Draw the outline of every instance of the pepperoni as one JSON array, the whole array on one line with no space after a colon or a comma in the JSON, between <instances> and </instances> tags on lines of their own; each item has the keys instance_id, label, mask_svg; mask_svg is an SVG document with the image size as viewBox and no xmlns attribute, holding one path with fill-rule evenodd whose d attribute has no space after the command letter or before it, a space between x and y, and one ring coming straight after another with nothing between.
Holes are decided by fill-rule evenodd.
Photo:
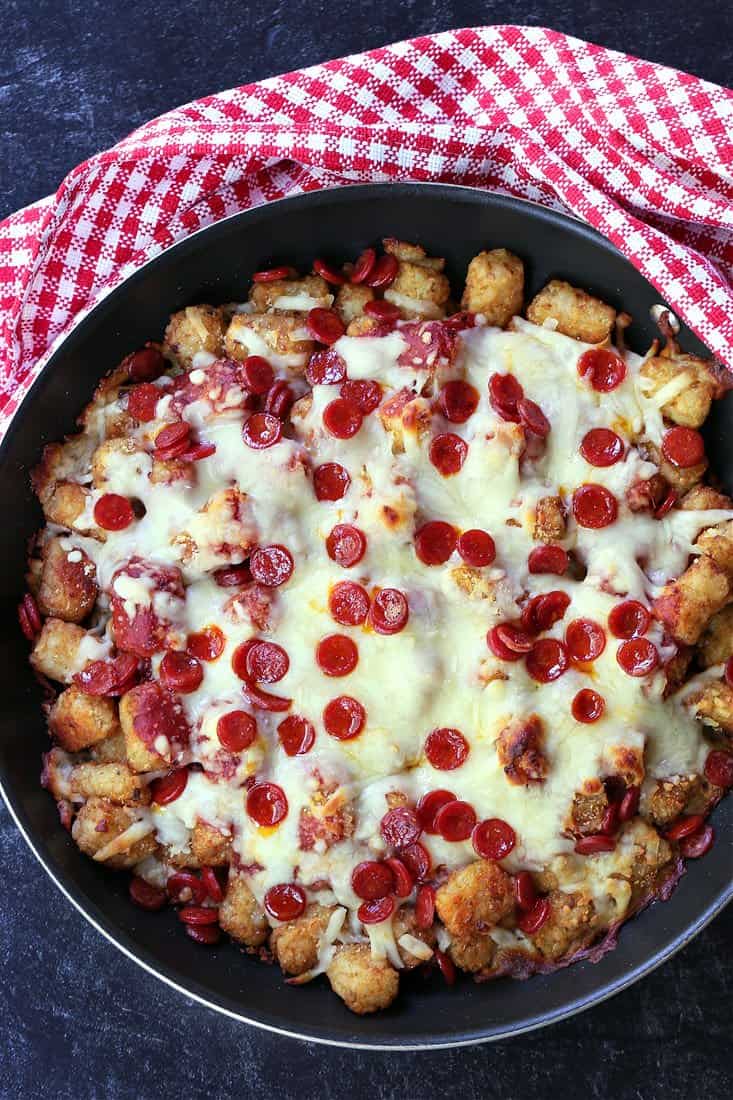
<instances>
[{"instance_id":1,"label":"pepperoni","mask_svg":"<svg viewBox=\"0 0 733 1100\"><path fill-rule=\"evenodd\" d=\"M274 372L272 366L263 356L253 355L245 359L241 367L242 375L245 387L251 394L262 395L268 392L274 383Z\"/></svg>"},{"instance_id":2,"label":"pepperoni","mask_svg":"<svg viewBox=\"0 0 733 1100\"><path fill-rule=\"evenodd\" d=\"M491 629L488 633L486 637L487 644L492 653L498 658L502 660L515 662L520 660L522 655L521 650L512 649L508 648L502 639L502 634L506 636L506 630L502 631L500 625ZM501 624L501 626L507 627L511 624Z\"/></svg>"},{"instance_id":3,"label":"pepperoni","mask_svg":"<svg viewBox=\"0 0 733 1100\"><path fill-rule=\"evenodd\" d=\"M687 469L703 463L705 459L705 450L704 441L700 433L689 427L676 426L665 432L662 441L662 453L667 460L678 468Z\"/></svg>"},{"instance_id":4,"label":"pepperoni","mask_svg":"<svg viewBox=\"0 0 733 1100\"><path fill-rule=\"evenodd\" d=\"M292 575L294 567L294 562L292 556L285 546L275 544L263 548L259 548L252 553L249 564L252 577L261 584L267 587L278 587L288 581Z\"/></svg>"},{"instance_id":5,"label":"pepperoni","mask_svg":"<svg viewBox=\"0 0 733 1100\"><path fill-rule=\"evenodd\" d=\"M619 827L619 821L618 817L619 811L618 803L612 801L607 807L603 815L600 832L602 835L613 836L617 831Z\"/></svg>"},{"instance_id":6,"label":"pepperoni","mask_svg":"<svg viewBox=\"0 0 733 1100\"><path fill-rule=\"evenodd\" d=\"M180 902L186 900L190 900L199 905L206 899L207 891L205 884L194 873L187 871L182 871L172 874L167 880L167 890L172 902Z\"/></svg>"},{"instance_id":7,"label":"pepperoni","mask_svg":"<svg viewBox=\"0 0 733 1100\"><path fill-rule=\"evenodd\" d=\"M467 802L460 800L455 800L444 805L436 814L435 823L438 833L448 842L458 842L466 840L470 837L476 824L477 816L472 806Z\"/></svg>"},{"instance_id":8,"label":"pepperoni","mask_svg":"<svg viewBox=\"0 0 733 1100\"><path fill-rule=\"evenodd\" d=\"M217 660L221 655L225 647L225 636L219 627L212 625L199 632L189 634L187 640L187 652L194 657L201 661L211 662Z\"/></svg>"},{"instance_id":9,"label":"pepperoni","mask_svg":"<svg viewBox=\"0 0 733 1100\"><path fill-rule=\"evenodd\" d=\"M553 590L532 598L525 606L522 612L521 619L522 626L529 632L538 633L550 629L552 625L562 619L571 601L567 593L562 590Z\"/></svg>"},{"instance_id":10,"label":"pepperoni","mask_svg":"<svg viewBox=\"0 0 733 1100\"><path fill-rule=\"evenodd\" d=\"M140 422L149 422L154 420L158 401L162 395L161 389L150 383L143 383L136 386L128 393L127 404L127 410L130 415Z\"/></svg>"},{"instance_id":11,"label":"pepperoni","mask_svg":"<svg viewBox=\"0 0 733 1100\"><path fill-rule=\"evenodd\" d=\"M295 402L295 394L289 384L283 380L278 380L272 386L265 397L264 406L264 413L269 414L278 418L282 421L285 418Z\"/></svg>"},{"instance_id":12,"label":"pepperoni","mask_svg":"<svg viewBox=\"0 0 733 1100\"><path fill-rule=\"evenodd\" d=\"M534 638L520 626L514 623L502 623L495 628L495 637L502 647L512 653L523 654L530 652L534 644Z\"/></svg>"},{"instance_id":13,"label":"pepperoni","mask_svg":"<svg viewBox=\"0 0 733 1100\"><path fill-rule=\"evenodd\" d=\"M704 824L704 815L700 814L692 814L680 818L667 830L665 835L667 839L673 841L680 840L697 832Z\"/></svg>"},{"instance_id":14,"label":"pepperoni","mask_svg":"<svg viewBox=\"0 0 733 1100\"><path fill-rule=\"evenodd\" d=\"M394 883L394 879L392 871L386 863L380 861L366 860L358 864L352 871L351 880L352 889L357 896L363 900L370 901L382 898L391 893Z\"/></svg>"},{"instance_id":15,"label":"pepperoni","mask_svg":"<svg viewBox=\"0 0 733 1100\"><path fill-rule=\"evenodd\" d=\"M361 625L366 621L370 604L368 593L361 585L351 582L345 581L337 583L331 591L329 598L329 610L333 619L341 625L356 626Z\"/></svg>"},{"instance_id":16,"label":"pepperoni","mask_svg":"<svg viewBox=\"0 0 733 1100\"><path fill-rule=\"evenodd\" d=\"M363 532L355 526L348 524L339 524L334 527L326 539L326 547L329 558L345 569L353 567L361 561L366 551L367 539Z\"/></svg>"},{"instance_id":17,"label":"pepperoni","mask_svg":"<svg viewBox=\"0 0 733 1100\"><path fill-rule=\"evenodd\" d=\"M407 599L401 591L391 588L383 588L377 593L372 602L369 613L369 621L375 632L384 635L391 635L401 632L407 623L409 616L409 609Z\"/></svg>"},{"instance_id":18,"label":"pepperoni","mask_svg":"<svg viewBox=\"0 0 733 1100\"><path fill-rule=\"evenodd\" d=\"M602 833L582 837L576 841L574 848L575 852L582 855L591 855L596 853L613 851L616 846L616 840L611 836Z\"/></svg>"},{"instance_id":19,"label":"pepperoni","mask_svg":"<svg viewBox=\"0 0 733 1100\"><path fill-rule=\"evenodd\" d=\"M366 712L363 706L355 699L349 696L338 696L327 704L323 712L323 719L325 728L328 734L339 740L349 740L359 735L365 726L366 720Z\"/></svg>"},{"instance_id":20,"label":"pepperoni","mask_svg":"<svg viewBox=\"0 0 733 1100\"><path fill-rule=\"evenodd\" d=\"M431 521L421 527L415 534L415 549L417 557L426 565L431 566L443 564L450 558L457 545L457 533L454 527L442 521Z\"/></svg>"},{"instance_id":21,"label":"pepperoni","mask_svg":"<svg viewBox=\"0 0 733 1100\"><path fill-rule=\"evenodd\" d=\"M367 902L363 902L359 907L357 911L357 916L360 921L365 924L376 924L381 923L391 917L395 907L394 897L389 896Z\"/></svg>"},{"instance_id":22,"label":"pepperoni","mask_svg":"<svg viewBox=\"0 0 733 1100\"><path fill-rule=\"evenodd\" d=\"M280 645L267 641L257 641L248 646L244 659L246 674L243 678L260 683L277 683L287 674L290 664L288 654Z\"/></svg>"},{"instance_id":23,"label":"pepperoni","mask_svg":"<svg viewBox=\"0 0 733 1100\"><path fill-rule=\"evenodd\" d=\"M197 658L183 651L167 651L159 666L159 678L169 690L182 694L192 693L198 689L203 681L204 673L201 663Z\"/></svg>"},{"instance_id":24,"label":"pepperoni","mask_svg":"<svg viewBox=\"0 0 733 1100\"><path fill-rule=\"evenodd\" d=\"M578 722L590 725L600 719L605 709L605 702L602 696L594 690L588 689L582 689L574 696L571 706L571 712L574 719Z\"/></svg>"},{"instance_id":25,"label":"pepperoni","mask_svg":"<svg viewBox=\"0 0 733 1100\"><path fill-rule=\"evenodd\" d=\"M221 931L218 925L213 924L201 926L201 927L188 924L185 927L186 934L195 942L201 945L216 945L219 941L221 937Z\"/></svg>"},{"instance_id":26,"label":"pepperoni","mask_svg":"<svg viewBox=\"0 0 733 1100\"><path fill-rule=\"evenodd\" d=\"M505 421L519 423L520 419L518 404L524 397L523 387L513 375L493 373L489 380L489 400L492 408Z\"/></svg>"},{"instance_id":27,"label":"pepperoni","mask_svg":"<svg viewBox=\"0 0 733 1100\"><path fill-rule=\"evenodd\" d=\"M350 276L350 280L352 284L359 284L364 282L372 272L376 263L376 252L373 248L368 248L361 253L356 262Z\"/></svg>"},{"instance_id":28,"label":"pepperoni","mask_svg":"<svg viewBox=\"0 0 733 1100\"><path fill-rule=\"evenodd\" d=\"M645 638L634 638L624 642L619 646L616 654L618 663L626 674L635 677L642 677L648 675L656 669L659 663L659 652L652 642Z\"/></svg>"},{"instance_id":29,"label":"pepperoni","mask_svg":"<svg viewBox=\"0 0 733 1100\"><path fill-rule=\"evenodd\" d=\"M246 682L242 688L242 692L246 701L253 707L264 710L268 712L281 712L289 709L292 702L290 698L278 696L261 690L253 683Z\"/></svg>"},{"instance_id":30,"label":"pepperoni","mask_svg":"<svg viewBox=\"0 0 733 1100\"><path fill-rule=\"evenodd\" d=\"M430 834L436 834L435 818L439 810L449 802L455 801L455 793L444 789L437 789L428 792L420 798L415 809L423 831Z\"/></svg>"},{"instance_id":31,"label":"pepperoni","mask_svg":"<svg viewBox=\"0 0 733 1100\"><path fill-rule=\"evenodd\" d=\"M618 805L618 819L621 824L632 819L637 813L639 808L641 791L640 786L634 786L627 789Z\"/></svg>"},{"instance_id":32,"label":"pepperoni","mask_svg":"<svg viewBox=\"0 0 733 1100\"><path fill-rule=\"evenodd\" d=\"M198 906L186 906L179 911L178 916L182 923L194 926L206 926L218 923L219 912L217 908Z\"/></svg>"},{"instance_id":33,"label":"pepperoni","mask_svg":"<svg viewBox=\"0 0 733 1100\"><path fill-rule=\"evenodd\" d=\"M134 382L151 382L165 372L166 362L160 350L151 346L140 349L128 357L126 361L127 371L130 380Z\"/></svg>"},{"instance_id":34,"label":"pepperoni","mask_svg":"<svg viewBox=\"0 0 733 1100\"><path fill-rule=\"evenodd\" d=\"M208 896L217 904L223 901L224 893L215 871L213 867L203 867L201 870L201 880L206 888Z\"/></svg>"},{"instance_id":35,"label":"pepperoni","mask_svg":"<svg viewBox=\"0 0 733 1100\"><path fill-rule=\"evenodd\" d=\"M533 549L528 556L528 567L530 574L548 574L563 575L567 569L569 562L568 554L562 547L555 545L543 545Z\"/></svg>"},{"instance_id":36,"label":"pepperoni","mask_svg":"<svg viewBox=\"0 0 733 1100\"><path fill-rule=\"evenodd\" d=\"M685 858L700 858L709 851L714 842L714 829L709 825L699 831L682 839L679 846L680 854Z\"/></svg>"},{"instance_id":37,"label":"pepperoni","mask_svg":"<svg viewBox=\"0 0 733 1100\"><path fill-rule=\"evenodd\" d=\"M416 896L415 907L415 922L417 927L423 930L431 928L434 922L435 914L435 891L433 887L429 885L423 885L418 888Z\"/></svg>"},{"instance_id":38,"label":"pepperoni","mask_svg":"<svg viewBox=\"0 0 733 1100\"><path fill-rule=\"evenodd\" d=\"M519 909L525 912L532 910L537 901L537 893L531 873L525 870L519 872L514 879L514 889L516 902Z\"/></svg>"},{"instance_id":39,"label":"pepperoni","mask_svg":"<svg viewBox=\"0 0 733 1100\"><path fill-rule=\"evenodd\" d=\"M316 649L316 662L325 675L332 677L342 677L348 675L356 668L359 658L358 648L351 638L344 635L335 634L324 638L318 645Z\"/></svg>"},{"instance_id":40,"label":"pepperoni","mask_svg":"<svg viewBox=\"0 0 733 1100\"><path fill-rule=\"evenodd\" d=\"M726 683L733 688L733 656L726 661L724 669L724 676Z\"/></svg>"},{"instance_id":41,"label":"pepperoni","mask_svg":"<svg viewBox=\"0 0 733 1100\"><path fill-rule=\"evenodd\" d=\"M134 685L141 661L131 653L120 653L114 659L89 662L82 671L74 675L73 680L87 695L112 697L124 694Z\"/></svg>"},{"instance_id":42,"label":"pepperoni","mask_svg":"<svg viewBox=\"0 0 733 1100\"><path fill-rule=\"evenodd\" d=\"M627 600L615 606L611 611L608 617L609 630L615 637L626 640L641 636L647 632L651 622L651 616L648 610L640 602L633 600Z\"/></svg>"},{"instance_id":43,"label":"pepperoni","mask_svg":"<svg viewBox=\"0 0 733 1100\"><path fill-rule=\"evenodd\" d=\"M320 501L334 501L342 499L348 490L351 480L347 471L340 463L326 463L319 466L314 470L313 481L316 498Z\"/></svg>"},{"instance_id":44,"label":"pepperoni","mask_svg":"<svg viewBox=\"0 0 733 1100\"><path fill-rule=\"evenodd\" d=\"M282 423L279 417L268 412L258 412L251 415L245 423L242 430L243 440L251 449L266 449L278 443L282 435Z\"/></svg>"},{"instance_id":45,"label":"pepperoni","mask_svg":"<svg viewBox=\"0 0 733 1100\"><path fill-rule=\"evenodd\" d=\"M445 983L452 986L455 982L456 978L456 968L449 956L439 949L435 947L434 952L434 957Z\"/></svg>"},{"instance_id":46,"label":"pepperoni","mask_svg":"<svg viewBox=\"0 0 733 1100\"><path fill-rule=\"evenodd\" d=\"M213 455L217 451L216 444L209 442L202 441L185 451L180 457L183 461L190 462L194 462L202 460Z\"/></svg>"},{"instance_id":47,"label":"pepperoni","mask_svg":"<svg viewBox=\"0 0 733 1100\"><path fill-rule=\"evenodd\" d=\"M431 868L431 860L429 852L421 842L418 841L400 850L400 857L416 881L423 881L429 876Z\"/></svg>"},{"instance_id":48,"label":"pepperoni","mask_svg":"<svg viewBox=\"0 0 733 1100\"><path fill-rule=\"evenodd\" d=\"M599 348L587 350L580 358L577 369L580 376L586 379L595 391L606 393L610 392L619 386L626 377L626 366L623 360L613 352Z\"/></svg>"},{"instance_id":49,"label":"pepperoni","mask_svg":"<svg viewBox=\"0 0 733 1100\"><path fill-rule=\"evenodd\" d=\"M311 722L299 715L290 715L277 726L278 737L285 752L288 756L304 755L309 752L315 743L315 730Z\"/></svg>"},{"instance_id":50,"label":"pepperoni","mask_svg":"<svg viewBox=\"0 0 733 1100\"><path fill-rule=\"evenodd\" d=\"M545 438L551 430L550 422L538 404L526 398L521 398L516 406L520 422L525 429L541 438Z\"/></svg>"},{"instance_id":51,"label":"pepperoni","mask_svg":"<svg viewBox=\"0 0 733 1100\"><path fill-rule=\"evenodd\" d=\"M612 430L604 428L595 428L587 432L581 442L579 450L581 455L590 465L600 468L610 467L616 463L624 456L624 445L622 439Z\"/></svg>"},{"instance_id":52,"label":"pepperoni","mask_svg":"<svg viewBox=\"0 0 733 1100\"><path fill-rule=\"evenodd\" d=\"M575 490L572 500L572 510L578 525L585 528L598 529L608 526L616 521L618 512L618 504L614 495L604 486L588 483Z\"/></svg>"},{"instance_id":53,"label":"pepperoni","mask_svg":"<svg viewBox=\"0 0 733 1100\"><path fill-rule=\"evenodd\" d=\"M459 730L451 728L439 728L433 730L426 739L424 749L425 754L432 767L438 770L454 770L464 763L469 753L469 745L465 738Z\"/></svg>"},{"instance_id":54,"label":"pepperoni","mask_svg":"<svg viewBox=\"0 0 733 1100\"><path fill-rule=\"evenodd\" d=\"M704 774L713 785L724 788L733 787L733 753L723 750L712 750L707 756L704 767Z\"/></svg>"},{"instance_id":55,"label":"pepperoni","mask_svg":"<svg viewBox=\"0 0 733 1100\"><path fill-rule=\"evenodd\" d=\"M559 678L568 668L569 660L567 651L563 643L551 638L547 638L537 641L532 650L528 655L526 661L527 671L532 678L538 682L543 683L551 682Z\"/></svg>"},{"instance_id":56,"label":"pepperoni","mask_svg":"<svg viewBox=\"0 0 733 1100\"><path fill-rule=\"evenodd\" d=\"M596 660L604 651L606 643L605 632L599 624L590 619L583 618L571 621L568 625L565 632L565 642L570 660L575 663L583 663Z\"/></svg>"},{"instance_id":57,"label":"pepperoni","mask_svg":"<svg viewBox=\"0 0 733 1100\"><path fill-rule=\"evenodd\" d=\"M452 423L460 424L465 423L476 410L479 402L479 393L473 386L462 380L451 380L444 385L439 396L438 403L440 410L446 419Z\"/></svg>"},{"instance_id":58,"label":"pepperoni","mask_svg":"<svg viewBox=\"0 0 733 1100\"><path fill-rule=\"evenodd\" d=\"M496 550L493 538L485 531L481 529L470 529L463 532L458 539L456 547L461 558L467 565L477 568L488 566L495 560Z\"/></svg>"},{"instance_id":59,"label":"pepperoni","mask_svg":"<svg viewBox=\"0 0 733 1100\"><path fill-rule=\"evenodd\" d=\"M341 383L346 379L347 369L346 363L342 356L331 348L315 352L310 359L306 371L306 378L311 386L320 385L333 385Z\"/></svg>"},{"instance_id":60,"label":"pepperoni","mask_svg":"<svg viewBox=\"0 0 733 1100\"><path fill-rule=\"evenodd\" d=\"M452 433L444 433L437 436L432 440L429 450L429 459L433 466L445 477L457 474L463 466L468 453L468 446L462 438Z\"/></svg>"},{"instance_id":61,"label":"pepperoni","mask_svg":"<svg viewBox=\"0 0 733 1100\"><path fill-rule=\"evenodd\" d=\"M288 812L288 804L286 796L281 787L273 783L264 782L258 783L249 790L246 800L246 809L249 816L261 826L270 827L276 825L286 817Z\"/></svg>"},{"instance_id":62,"label":"pepperoni","mask_svg":"<svg viewBox=\"0 0 733 1100\"><path fill-rule=\"evenodd\" d=\"M241 564L222 567L214 572L213 576L217 585L221 587L236 587L249 583L252 579L252 575L250 571L248 563L241 563Z\"/></svg>"},{"instance_id":63,"label":"pepperoni","mask_svg":"<svg viewBox=\"0 0 733 1100\"><path fill-rule=\"evenodd\" d=\"M364 313L388 324L392 324L400 319L401 314L399 308L394 304L384 300L372 300L365 303L363 309Z\"/></svg>"},{"instance_id":64,"label":"pepperoni","mask_svg":"<svg viewBox=\"0 0 733 1100\"><path fill-rule=\"evenodd\" d=\"M393 892L397 898L405 898L410 895L414 887L414 879L402 860L396 857L390 857L384 861L393 873L394 883Z\"/></svg>"},{"instance_id":65,"label":"pepperoni","mask_svg":"<svg viewBox=\"0 0 733 1100\"><path fill-rule=\"evenodd\" d=\"M25 593L17 610L19 623L24 636L31 642L35 640L42 628L42 619L36 602L33 596L29 593Z\"/></svg>"},{"instance_id":66,"label":"pepperoni","mask_svg":"<svg viewBox=\"0 0 733 1100\"><path fill-rule=\"evenodd\" d=\"M416 812L407 806L399 806L390 810L382 817L380 825L381 835L387 844L397 849L404 848L417 841L422 831L420 822Z\"/></svg>"},{"instance_id":67,"label":"pepperoni","mask_svg":"<svg viewBox=\"0 0 733 1100\"><path fill-rule=\"evenodd\" d=\"M393 282L396 277L398 270L398 261L393 255L388 254L379 258L367 276L363 280L367 286L374 288L386 288Z\"/></svg>"},{"instance_id":68,"label":"pepperoni","mask_svg":"<svg viewBox=\"0 0 733 1100\"><path fill-rule=\"evenodd\" d=\"M170 772L165 776L155 779L150 786L151 798L153 802L159 805L167 805L173 802L181 796L186 787L188 779L188 770L184 767Z\"/></svg>"},{"instance_id":69,"label":"pepperoni","mask_svg":"<svg viewBox=\"0 0 733 1100\"><path fill-rule=\"evenodd\" d=\"M520 930L526 935L534 935L547 921L551 914L551 906L548 898L544 897L536 900L532 908L523 913L519 918L517 923Z\"/></svg>"},{"instance_id":70,"label":"pepperoni","mask_svg":"<svg viewBox=\"0 0 733 1100\"><path fill-rule=\"evenodd\" d=\"M345 284L347 280L343 272L327 262L317 257L313 262L313 271L320 276L327 282L333 285L341 285Z\"/></svg>"},{"instance_id":71,"label":"pepperoni","mask_svg":"<svg viewBox=\"0 0 733 1100\"><path fill-rule=\"evenodd\" d=\"M167 900L166 891L155 886L138 876L133 876L129 885L129 892L131 900L141 908L150 911L158 911L164 906Z\"/></svg>"},{"instance_id":72,"label":"pepperoni","mask_svg":"<svg viewBox=\"0 0 733 1100\"><path fill-rule=\"evenodd\" d=\"M94 520L98 527L110 531L118 531L126 528L133 523L135 516L131 503L126 497L113 493L103 494L97 501L93 510Z\"/></svg>"},{"instance_id":73,"label":"pepperoni","mask_svg":"<svg viewBox=\"0 0 733 1100\"><path fill-rule=\"evenodd\" d=\"M295 269L288 265L283 265L255 272L252 276L252 281L256 283L267 283L290 278L296 275Z\"/></svg>"},{"instance_id":74,"label":"pepperoni","mask_svg":"<svg viewBox=\"0 0 733 1100\"><path fill-rule=\"evenodd\" d=\"M345 398L339 397L330 402L323 411L323 423L328 432L336 438L343 439L351 438L360 430L363 420L362 412L355 403Z\"/></svg>"},{"instance_id":75,"label":"pepperoni","mask_svg":"<svg viewBox=\"0 0 733 1100\"><path fill-rule=\"evenodd\" d=\"M301 887L293 883L281 883L270 888L266 893L264 899L264 905L267 912L276 920L284 922L293 921L302 915L306 908L307 900L305 892Z\"/></svg>"},{"instance_id":76,"label":"pepperoni","mask_svg":"<svg viewBox=\"0 0 733 1100\"><path fill-rule=\"evenodd\" d=\"M472 845L477 854L482 858L497 861L502 859L509 855L516 845L516 835L514 830L505 820L494 818L479 822L474 828L471 835Z\"/></svg>"},{"instance_id":77,"label":"pepperoni","mask_svg":"<svg viewBox=\"0 0 733 1100\"><path fill-rule=\"evenodd\" d=\"M343 383L340 388L340 396L354 404L365 417L378 407L382 399L382 388L377 381L363 379L365 380L349 380Z\"/></svg>"},{"instance_id":78,"label":"pepperoni","mask_svg":"<svg viewBox=\"0 0 733 1100\"><path fill-rule=\"evenodd\" d=\"M654 510L653 514L655 519L660 520L672 509L677 502L678 498L677 492L673 489L669 488L665 497L661 504Z\"/></svg>"},{"instance_id":79,"label":"pepperoni","mask_svg":"<svg viewBox=\"0 0 733 1100\"><path fill-rule=\"evenodd\" d=\"M226 750L233 753L244 751L252 745L257 735L257 723L253 716L243 710L234 710L222 715L217 721L217 737L222 747Z\"/></svg>"},{"instance_id":80,"label":"pepperoni","mask_svg":"<svg viewBox=\"0 0 733 1100\"><path fill-rule=\"evenodd\" d=\"M164 427L155 437L155 457L161 460L166 461L180 457L188 448L190 444L190 425L182 421L178 421Z\"/></svg>"}]
</instances>

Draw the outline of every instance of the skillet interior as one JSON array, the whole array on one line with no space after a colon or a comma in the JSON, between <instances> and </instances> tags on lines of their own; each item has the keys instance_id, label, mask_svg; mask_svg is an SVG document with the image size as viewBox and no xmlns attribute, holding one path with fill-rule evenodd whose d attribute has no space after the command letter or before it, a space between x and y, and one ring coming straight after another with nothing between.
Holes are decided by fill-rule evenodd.
<instances>
[{"instance_id":1,"label":"skillet interior","mask_svg":"<svg viewBox=\"0 0 733 1100\"><path fill-rule=\"evenodd\" d=\"M43 444L69 432L100 376L147 339L160 336L170 313L188 304L242 299L250 272L272 263L291 262L305 271L315 254L336 260L353 257L367 244L389 234L425 244L430 254L447 256L449 276L460 287L467 262L481 248L507 246L525 260L530 295L551 276L561 276L635 315L628 337L633 350L643 351L655 333L648 311L660 296L610 244L582 224L529 203L445 185L392 184L360 186L299 196L230 218L194 235L139 270L91 313L62 344L24 402L0 450L0 499L6 527L5 567L0 578L0 682L4 704L0 721L0 774L7 803L41 862L73 902L107 937L158 976L216 1008L262 1026L315 1040L393 1049L449 1045L497 1038L551 1022L615 993L665 959L699 930L733 895L729 838L733 827L733 798L723 802L713 816L720 840L705 859L692 864L670 901L642 913L622 931L618 948L597 964L584 963L525 983L506 979L480 986L467 979L451 990L437 977L427 982L414 977L391 1010L362 1020L350 1014L322 980L298 990L285 986L279 969L245 958L231 942L205 951L184 937L173 914L146 914L127 900L126 877L110 874L82 855L59 825L53 800L39 787L40 754L48 744L39 691L27 661L27 647L16 625L15 606L21 594L27 540L43 519L27 480ZM729 491L733 488L733 395L719 403L705 430L711 463ZM683 327L681 339L684 349L705 354L699 340Z\"/></svg>"}]
</instances>

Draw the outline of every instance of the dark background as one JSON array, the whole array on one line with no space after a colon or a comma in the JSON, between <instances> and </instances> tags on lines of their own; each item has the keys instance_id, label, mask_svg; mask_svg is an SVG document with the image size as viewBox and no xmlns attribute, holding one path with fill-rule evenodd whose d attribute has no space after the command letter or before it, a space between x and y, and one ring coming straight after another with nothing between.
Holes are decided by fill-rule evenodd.
<instances>
[{"instance_id":1,"label":"dark background","mask_svg":"<svg viewBox=\"0 0 733 1100\"><path fill-rule=\"evenodd\" d=\"M166 1095L312 1097L416 1098L434 1094L484 1100L574 1099L687 1100L724 1094L732 1082L730 1067L733 909L724 913L684 951L638 985L593 1010L541 1032L496 1045L430 1054L380 1054L334 1050L266 1035L194 1005L143 972L100 937L47 881L3 809L0 813L0 1097L144 1099ZM525 5L441 0L395 0L375 3L262 0L250 8L244 0L202 4L193 0L85 0L3 1L0 15L0 217L49 193L73 166L152 117L190 99L287 70L403 38L461 26L508 22L544 25L726 84L733 74L733 17L724 0L625 4L623 0L559 0Z\"/></svg>"}]
</instances>

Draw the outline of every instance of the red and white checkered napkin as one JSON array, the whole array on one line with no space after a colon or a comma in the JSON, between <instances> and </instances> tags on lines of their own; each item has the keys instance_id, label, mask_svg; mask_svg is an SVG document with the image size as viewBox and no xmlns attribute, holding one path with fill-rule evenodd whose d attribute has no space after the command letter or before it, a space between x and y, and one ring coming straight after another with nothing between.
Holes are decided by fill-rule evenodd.
<instances>
[{"instance_id":1,"label":"red and white checkered napkin","mask_svg":"<svg viewBox=\"0 0 733 1100\"><path fill-rule=\"evenodd\" d=\"M521 196L585 219L612 240L721 359L733 367L733 93L694 77L539 28L503 26L462 30L411 40L211 96L161 116L71 171L56 193L0 222L0 432L6 425L55 342L104 294L141 263L188 234L223 217L288 194L353 182L400 179L449 181Z\"/></svg>"}]
</instances>

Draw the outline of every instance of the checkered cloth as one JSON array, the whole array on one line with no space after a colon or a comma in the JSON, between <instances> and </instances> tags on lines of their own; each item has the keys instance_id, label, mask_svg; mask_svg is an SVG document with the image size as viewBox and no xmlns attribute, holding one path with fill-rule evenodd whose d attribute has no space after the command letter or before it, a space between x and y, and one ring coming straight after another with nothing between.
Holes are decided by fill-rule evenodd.
<instances>
[{"instance_id":1,"label":"checkered cloth","mask_svg":"<svg viewBox=\"0 0 733 1100\"><path fill-rule=\"evenodd\" d=\"M228 215L297 192L362 181L425 180L459 183L524 197L584 219L610 238L720 358L733 369L733 93L705 81L540 28L502 26L462 30L420 38L277 77L193 102L156 119L71 171L56 193L0 222L0 432L5 426L56 343L100 298L143 262L194 231Z\"/></svg>"}]
</instances>

